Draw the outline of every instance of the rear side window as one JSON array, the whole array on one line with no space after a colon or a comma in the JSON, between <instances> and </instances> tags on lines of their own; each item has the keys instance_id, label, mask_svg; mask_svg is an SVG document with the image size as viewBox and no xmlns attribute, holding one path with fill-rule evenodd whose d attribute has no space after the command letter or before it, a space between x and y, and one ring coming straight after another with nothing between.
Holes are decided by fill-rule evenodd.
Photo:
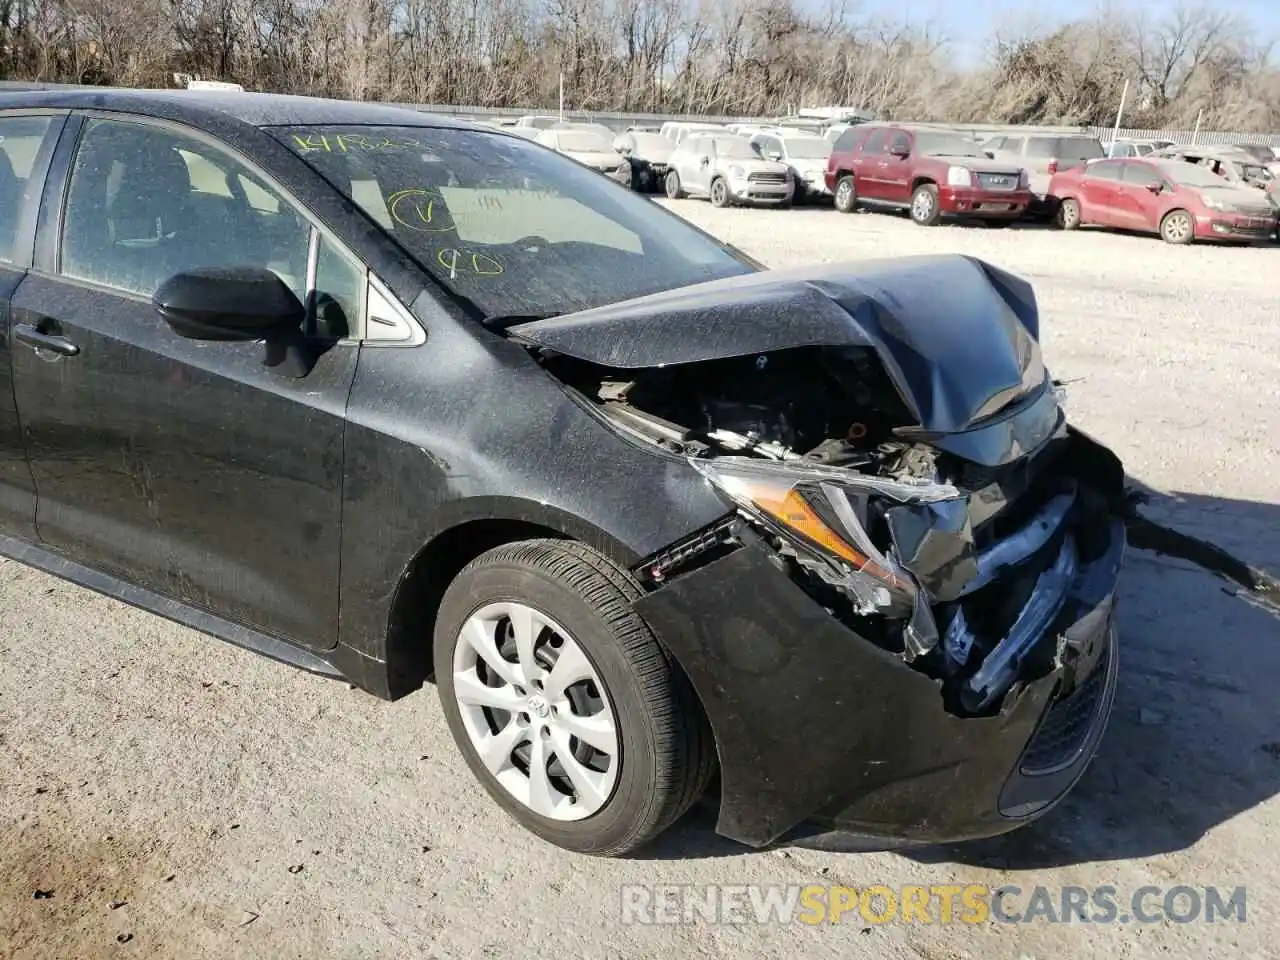
<instances>
[{"instance_id":1,"label":"rear side window","mask_svg":"<svg viewBox=\"0 0 1280 960\"><path fill-rule=\"evenodd\" d=\"M1100 158L1106 155L1100 141L1095 138L1081 137L1070 137L1057 140L1057 148L1053 156L1057 157L1062 161L1077 161Z\"/></svg>"},{"instance_id":2,"label":"rear side window","mask_svg":"<svg viewBox=\"0 0 1280 960\"><path fill-rule=\"evenodd\" d=\"M27 186L37 154L50 125L49 117L0 117L0 262L11 262L12 250L17 230L18 220Z\"/></svg>"},{"instance_id":3,"label":"rear side window","mask_svg":"<svg viewBox=\"0 0 1280 960\"><path fill-rule=\"evenodd\" d=\"M836 140L833 148L833 152L852 152L855 148L860 138L864 135L866 131L857 127L849 127L841 132Z\"/></svg>"},{"instance_id":4,"label":"rear side window","mask_svg":"<svg viewBox=\"0 0 1280 960\"><path fill-rule=\"evenodd\" d=\"M1058 140L1051 138L1044 138L1034 137L1028 139L1025 155L1029 157L1046 159L1061 156L1058 152Z\"/></svg>"}]
</instances>

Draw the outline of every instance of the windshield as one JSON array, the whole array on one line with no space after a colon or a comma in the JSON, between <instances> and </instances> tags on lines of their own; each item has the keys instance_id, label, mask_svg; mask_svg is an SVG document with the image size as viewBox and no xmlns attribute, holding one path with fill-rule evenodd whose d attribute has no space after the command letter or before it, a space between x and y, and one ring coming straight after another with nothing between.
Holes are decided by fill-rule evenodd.
<instances>
[{"instance_id":1,"label":"windshield","mask_svg":"<svg viewBox=\"0 0 1280 960\"><path fill-rule=\"evenodd\" d=\"M561 149L574 152L612 152L611 140L604 135L593 131L578 131L557 131L556 135L558 144Z\"/></svg>"},{"instance_id":2,"label":"windshield","mask_svg":"<svg viewBox=\"0 0 1280 960\"><path fill-rule=\"evenodd\" d=\"M717 156L729 159L759 159L751 148L749 141L736 137L715 137L714 141Z\"/></svg>"},{"instance_id":3,"label":"windshield","mask_svg":"<svg viewBox=\"0 0 1280 960\"><path fill-rule=\"evenodd\" d=\"M807 138L786 138L782 141L787 154L791 159L826 159L832 151L832 143L817 137Z\"/></svg>"},{"instance_id":4,"label":"windshield","mask_svg":"<svg viewBox=\"0 0 1280 960\"><path fill-rule=\"evenodd\" d=\"M967 157L984 157L985 155L980 145L958 134L941 132L917 132L916 137L916 149L920 154L936 156Z\"/></svg>"},{"instance_id":5,"label":"windshield","mask_svg":"<svg viewBox=\"0 0 1280 960\"><path fill-rule=\"evenodd\" d=\"M583 309L696 283L754 271L725 247L642 196L619 188L615 182L526 140L483 131L422 127L269 128L270 132L378 223L404 250L447 289L466 300L484 316L546 316Z\"/></svg>"}]
</instances>

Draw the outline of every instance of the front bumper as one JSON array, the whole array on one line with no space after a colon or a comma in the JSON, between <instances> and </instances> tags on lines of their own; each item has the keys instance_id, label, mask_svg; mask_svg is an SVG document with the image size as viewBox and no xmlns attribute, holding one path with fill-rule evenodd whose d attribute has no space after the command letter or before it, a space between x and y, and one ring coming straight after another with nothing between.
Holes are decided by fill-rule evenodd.
<instances>
[{"instance_id":1,"label":"front bumper","mask_svg":"<svg viewBox=\"0 0 1280 960\"><path fill-rule=\"evenodd\" d=\"M791 201L794 195L795 186L793 182L777 183L768 181L728 180L731 196L736 204L779 204Z\"/></svg>"},{"instance_id":2,"label":"front bumper","mask_svg":"<svg viewBox=\"0 0 1280 960\"><path fill-rule=\"evenodd\" d=\"M1026 212L1031 201L1031 193L1027 190L989 190L942 186L939 190L939 208L943 214L989 218L1019 218Z\"/></svg>"},{"instance_id":3,"label":"front bumper","mask_svg":"<svg viewBox=\"0 0 1280 960\"><path fill-rule=\"evenodd\" d=\"M772 549L748 530L736 551L671 581L637 601L636 608L681 663L699 695L717 739L722 789L718 833L760 847L805 824L890 842L941 843L1004 833L1044 813L1066 794L1094 756L1110 714L1118 660L1112 620L1124 542L1123 521L1108 516L1104 550L1095 545L1083 555L1051 625L1036 638L1021 675L992 714L961 717L944 702L943 683L861 637L826 611L778 565Z\"/></svg>"},{"instance_id":4,"label":"front bumper","mask_svg":"<svg viewBox=\"0 0 1280 960\"><path fill-rule=\"evenodd\" d=\"M1268 240L1277 230L1277 220L1275 216L1248 216L1225 213L1214 213L1213 215L1197 217L1196 226L1196 237L1204 239Z\"/></svg>"}]
</instances>

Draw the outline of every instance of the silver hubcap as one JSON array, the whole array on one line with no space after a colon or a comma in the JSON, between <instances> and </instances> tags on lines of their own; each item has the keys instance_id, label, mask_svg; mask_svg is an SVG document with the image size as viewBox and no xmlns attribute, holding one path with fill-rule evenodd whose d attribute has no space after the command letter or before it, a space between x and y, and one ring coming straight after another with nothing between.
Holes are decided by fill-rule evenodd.
<instances>
[{"instance_id":1,"label":"silver hubcap","mask_svg":"<svg viewBox=\"0 0 1280 960\"><path fill-rule=\"evenodd\" d=\"M1074 201L1069 200L1064 202L1063 207L1063 218L1065 223L1072 224L1076 222L1078 215L1077 207Z\"/></svg>"},{"instance_id":2,"label":"silver hubcap","mask_svg":"<svg viewBox=\"0 0 1280 960\"><path fill-rule=\"evenodd\" d=\"M718 203L723 203L725 196L725 188L723 182L718 181L713 186L712 191L713 199Z\"/></svg>"},{"instance_id":3,"label":"silver hubcap","mask_svg":"<svg viewBox=\"0 0 1280 960\"><path fill-rule=\"evenodd\" d=\"M927 191L920 191L915 196L913 203L913 211L918 219L926 219L931 215L932 209L932 197Z\"/></svg>"},{"instance_id":4,"label":"silver hubcap","mask_svg":"<svg viewBox=\"0 0 1280 960\"><path fill-rule=\"evenodd\" d=\"M837 199L842 206L847 206L850 200L852 191L850 186L847 182L843 182L838 186L837 193Z\"/></svg>"},{"instance_id":5,"label":"silver hubcap","mask_svg":"<svg viewBox=\"0 0 1280 960\"><path fill-rule=\"evenodd\" d=\"M581 820L594 814L607 803L616 784L620 763L616 720L603 683L578 643L563 628L533 608L514 601L483 606L465 623L455 645L453 661L453 692L467 736L486 769L511 796L540 816L562 821Z\"/></svg>"},{"instance_id":6,"label":"silver hubcap","mask_svg":"<svg viewBox=\"0 0 1280 960\"><path fill-rule=\"evenodd\" d=\"M1167 233L1172 239L1181 240L1185 238L1189 229L1189 221L1184 215L1176 215L1169 218L1166 224L1166 229Z\"/></svg>"}]
</instances>

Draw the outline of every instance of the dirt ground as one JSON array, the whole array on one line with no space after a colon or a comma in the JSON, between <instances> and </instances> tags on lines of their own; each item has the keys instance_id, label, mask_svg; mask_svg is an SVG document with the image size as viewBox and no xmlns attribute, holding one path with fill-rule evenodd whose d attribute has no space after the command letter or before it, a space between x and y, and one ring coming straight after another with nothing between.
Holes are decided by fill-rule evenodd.
<instances>
[{"instance_id":1,"label":"dirt ground","mask_svg":"<svg viewBox=\"0 0 1280 960\"><path fill-rule=\"evenodd\" d=\"M1022 960L1085 956L1191 958L1275 956L1280 924L1280 731L1277 727L1280 621L1225 582L1182 560L1134 551L1125 572L1121 609L1122 673L1114 720L1099 757L1070 799L1038 824L1002 839L964 848L896 854L853 854L794 849L754 852L715 838L707 814L696 813L641 858L611 862L564 854L518 829L472 782L452 745L432 689L390 706L338 683L307 676L10 562L0 564L0 957L17 958L558 957L803 957ZM973 254L1032 279L1038 291L1047 361L1068 387L1072 419L1121 453L1133 477L1157 496L1149 514L1274 571L1280 569L1280 361L1276 344L1280 248L1172 248L1150 238L1035 229L919 228L900 217L815 210L714 210L700 201L680 201L672 208L772 265L937 252ZM1114 885L1123 899L1143 885L1247 887L1247 922L1124 924L869 925L850 915L837 925L623 925L619 888L638 883L937 884Z\"/></svg>"}]
</instances>

